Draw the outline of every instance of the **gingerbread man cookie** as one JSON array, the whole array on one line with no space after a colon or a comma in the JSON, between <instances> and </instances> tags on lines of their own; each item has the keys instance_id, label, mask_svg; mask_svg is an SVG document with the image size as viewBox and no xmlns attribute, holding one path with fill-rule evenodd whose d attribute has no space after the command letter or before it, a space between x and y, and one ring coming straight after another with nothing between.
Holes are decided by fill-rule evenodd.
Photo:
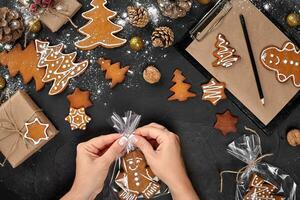
<instances>
[{"instance_id":1,"label":"gingerbread man cookie","mask_svg":"<svg viewBox=\"0 0 300 200\"><path fill-rule=\"evenodd\" d=\"M282 83L287 81L292 78L293 83L296 87L300 87L300 51L297 51L295 46L294 44L290 42L286 42L281 49L275 46L271 46L267 47L262 51L260 59L264 67L272 71L276 71L277 80Z\"/></svg>"},{"instance_id":2,"label":"gingerbread man cookie","mask_svg":"<svg viewBox=\"0 0 300 200\"><path fill-rule=\"evenodd\" d=\"M123 200L135 200L140 195L147 199L149 199L160 191L160 186L155 180L156 176L153 174L152 170L148 167L144 156L142 152L138 150L135 150L125 155L122 159L122 163L123 171L119 171L119 172L115 180L118 185L123 189L119 194L119 198Z\"/></svg>"}]
</instances>

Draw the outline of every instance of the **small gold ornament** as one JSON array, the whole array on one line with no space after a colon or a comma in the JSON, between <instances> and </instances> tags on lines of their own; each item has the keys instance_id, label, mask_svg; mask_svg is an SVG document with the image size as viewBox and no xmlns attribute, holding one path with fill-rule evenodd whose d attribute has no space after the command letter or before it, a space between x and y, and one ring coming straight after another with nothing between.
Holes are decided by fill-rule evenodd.
<instances>
[{"instance_id":1,"label":"small gold ornament","mask_svg":"<svg viewBox=\"0 0 300 200\"><path fill-rule=\"evenodd\" d=\"M6 86L6 80L2 77L4 76L0 76L0 90L3 90Z\"/></svg>"},{"instance_id":2,"label":"small gold ornament","mask_svg":"<svg viewBox=\"0 0 300 200\"><path fill-rule=\"evenodd\" d=\"M150 84L153 84L159 82L160 78L161 78L161 74L159 70L155 67L151 65L147 67L143 72L143 76L144 80Z\"/></svg>"},{"instance_id":3,"label":"small gold ornament","mask_svg":"<svg viewBox=\"0 0 300 200\"><path fill-rule=\"evenodd\" d=\"M132 37L129 42L130 46L131 49L135 51L139 51L144 47L144 43L142 38L137 36L133 37Z\"/></svg>"},{"instance_id":4,"label":"small gold ornament","mask_svg":"<svg viewBox=\"0 0 300 200\"><path fill-rule=\"evenodd\" d=\"M286 20L287 24L291 27L295 27L300 25L300 14L298 13L291 13L287 16Z\"/></svg>"},{"instance_id":5,"label":"small gold ornament","mask_svg":"<svg viewBox=\"0 0 300 200\"><path fill-rule=\"evenodd\" d=\"M205 5L210 3L212 1L210 0L198 0L199 3Z\"/></svg>"},{"instance_id":6,"label":"small gold ornament","mask_svg":"<svg viewBox=\"0 0 300 200\"><path fill-rule=\"evenodd\" d=\"M39 19L34 19L30 21L29 24L29 31L32 33L36 33L40 32L40 31L42 27L41 23Z\"/></svg>"}]
</instances>

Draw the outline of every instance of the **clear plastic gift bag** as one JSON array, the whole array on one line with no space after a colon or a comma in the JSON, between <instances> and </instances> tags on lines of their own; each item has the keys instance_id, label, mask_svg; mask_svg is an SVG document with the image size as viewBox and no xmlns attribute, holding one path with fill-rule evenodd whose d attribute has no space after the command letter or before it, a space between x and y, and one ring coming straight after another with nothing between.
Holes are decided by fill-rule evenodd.
<instances>
[{"instance_id":1,"label":"clear plastic gift bag","mask_svg":"<svg viewBox=\"0 0 300 200\"><path fill-rule=\"evenodd\" d=\"M169 193L168 187L161 181L155 176L147 164L144 156L142 152L134 146L132 138L135 130L140 122L141 116L137 114L132 111L126 111L124 118L115 113L111 116L111 120L113 124L114 129L128 139L128 142L123 156L116 160L113 169L112 175L110 181L110 187L113 191L114 195L117 199L127 200L144 199L151 199L165 195Z\"/></svg>"},{"instance_id":2,"label":"clear plastic gift bag","mask_svg":"<svg viewBox=\"0 0 300 200\"><path fill-rule=\"evenodd\" d=\"M260 160L273 154L268 154L262 155L262 152L260 138L257 133L250 129L246 128L246 130L249 130L255 134L246 134L235 140L228 145L227 151L232 155L248 165L236 172L232 171L225 171L221 172L221 187L223 182L222 174L228 172L237 174L236 179L236 191L235 200L296 200L296 189L297 185L290 176L280 169Z\"/></svg>"}]
</instances>

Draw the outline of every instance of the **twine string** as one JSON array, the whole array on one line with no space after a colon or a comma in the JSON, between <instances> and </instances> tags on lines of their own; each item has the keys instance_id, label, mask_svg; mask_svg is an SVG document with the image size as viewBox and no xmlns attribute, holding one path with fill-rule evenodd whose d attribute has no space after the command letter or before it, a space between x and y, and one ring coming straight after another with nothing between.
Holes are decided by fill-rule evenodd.
<instances>
[{"instance_id":1,"label":"twine string","mask_svg":"<svg viewBox=\"0 0 300 200\"><path fill-rule=\"evenodd\" d=\"M4 108L6 107L3 107L4 112L5 114L5 118L9 119L8 120L4 119L0 119L0 130L2 130L6 132L12 132L12 133L0 139L0 141L2 141L9 137L15 135L13 134L18 134L19 136L11 147L9 151L8 150L8 155L6 155L4 160L1 162L0 163L0 167L4 167L6 162L9 158L13 154L16 149L18 143L21 138L24 143L26 148L28 149L29 142L25 139L24 135L23 130L25 127L25 122L21 129L18 128L15 118L13 116L11 101L11 99L10 97L7 101L7 102L10 107L9 106L9 111ZM32 114L27 121L32 121L32 120L36 115L38 112L42 112L42 110L40 109L36 109ZM10 126L4 126L4 123L6 123Z\"/></svg>"},{"instance_id":2,"label":"twine string","mask_svg":"<svg viewBox=\"0 0 300 200\"><path fill-rule=\"evenodd\" d=\"M246 172L247 172L256 165L263 159L267 157L273 156L273 154L271 153L267 154L262 155L256 159L248 163L249 164L243 167L239 170L238 171L228 170L224 170L220 172L220 192L224 191L223 190L223 184L224 180L223 175L226 173L236 174L236 182L239 183L240 181L241 175ZM245 126L244 129L254 134L258 137L259 141L259 145L260 143L260 137L256 131L252 129Z\"/></svg>"}]
</instances>

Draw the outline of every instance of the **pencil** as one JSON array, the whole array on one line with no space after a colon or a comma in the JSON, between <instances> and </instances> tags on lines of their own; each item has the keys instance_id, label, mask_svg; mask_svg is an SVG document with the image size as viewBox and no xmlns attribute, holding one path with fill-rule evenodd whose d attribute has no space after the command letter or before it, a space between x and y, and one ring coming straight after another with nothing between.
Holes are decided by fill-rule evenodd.
<instances>
[{"instance_id":1,"label":"pencil","mask_svg":"<svg viewBox=\"0 0 300 200\"><path fill-rule=\"evenodd\" d=\"M253 53L249 37L246 24L245 19L243 15L240 15L240 20L243 30L244 35L246 42L252 66L255 78L257 87L259 94L260 99L262 104L264 105L265 103L263 91L261 85L260 79L258 73L256 64Z\"/></svg>"}]
</instances>

